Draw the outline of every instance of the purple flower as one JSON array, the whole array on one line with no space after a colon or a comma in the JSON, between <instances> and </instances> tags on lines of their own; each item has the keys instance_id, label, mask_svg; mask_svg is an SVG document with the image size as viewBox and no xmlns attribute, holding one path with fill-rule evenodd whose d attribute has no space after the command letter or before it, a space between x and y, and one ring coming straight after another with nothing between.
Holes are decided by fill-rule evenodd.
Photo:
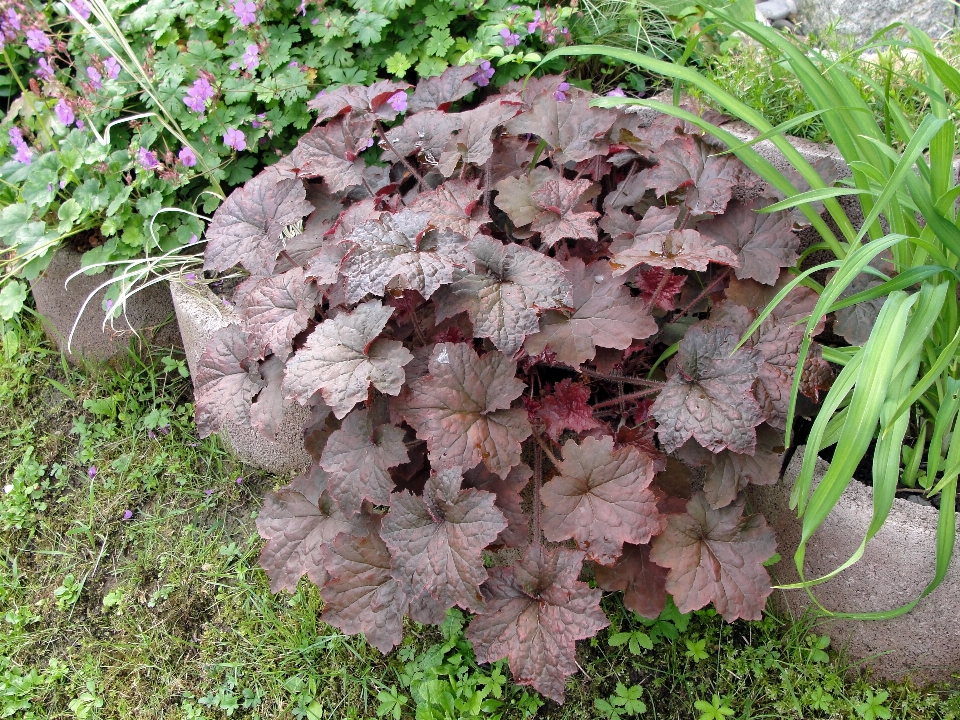
<instances>
[{"instance_id":1,"label":"purple flower","mask_svg":"<svg viewBox=\"0 0 960 720\"><path fill-rule=\"evenodd\" d=\"M192 234L190 240L189 238L188 244L193 244L197 242L198 238L198 237L195 233L193 234Z\"/></svg>"},{"instance_id":2,"label":"purple flower","mask_svg":"<svg viewBox=\"0 0 960 720\"><path fill-rule=\"evenodd\" d=\"M26 32L27 44L29 48L37 52L44 52L50 48L50 42L48 37L41 30L33 28Z\"/></svg>"},{"instance_id":3,"label":"purple flower","mask_svg":"<svg viewBox=\"0 0 960 720\"><path fill-rule=\"evenodd\" d=\"M607 93L606 92L606 96L611 97L624 97L626 96L622 88L618 86L612 90Z\"/></svg>"},{"instance_id":4,"label":"purple flower","mask_svg":"<svg viewBox=\"0 0 960 720\"><path fill-rule=\"evenodd\" d=\"M84 20L88 19L91 13L91 9L86 0L71 0L73 1L67 4Z\"/></svg>"},{"instance_id":5,"label":"purple flower","mask_svg":"<svg viewBox=\"0 0 960 720\"><path fill-rule=\"evenodd\" d=\"M256 6L253 2L242 0L236 0L230 8L238 18L240 27L245 27L256 21Z\"/></svg>"},{"instance_id":6,"label":"purple flower","mask_svg":"<svg viewBox=\"0 0 960 720\"><path fill-rule=\"evenodd\" d=\"M571 88L570 84L563 80L558 86L554 94L554 98L559 102L564 102L567 98L566 92Z\"/></svg>"},{"instance_id":7,"label":"purple flower","mask_svg":"<svg viewBox=\"0 0 960 720\"><path fill-rule=\"evenodd\" d=\"M54 78L54 69L50 64L46 58L40 58L38 62L39 66L35 72L36 75L40 78L47 81L52 81Z\"/></svg>"},{"instance_id":8,"label":"purple flower","mask_svg":"<svg viewBox=\"0 0 960 720\"><path fill-rule=\"evenodd\" d=\"M155 433L151 430L149 430L148 433L148 438L155 441L156 437Z\"/></svg>"},{"instance_id":9,"label":"purple flower","mask_svg":"<svg viewBox=\"0 0 960 720\"><path fill-rule=\"evenodd\" d=\"M134 513L130 510L128 509L124 511L123 516L123 520L127 521L131 519Z\"/></svg>"},{"instance_id":10,"label":"purple flower","mask_svg":"<svg viewBox=\"0 0 960 720\"><path fill-rule=\"evenodd\" d=\"M397 112L405 112L407 109L407 96L405 92L401 90L392 95L386 102Z\"/></svg>"},{"instance_id":11,"label":"purple flower","mask_svg":"<svg viewBox=\"0 0 960 720\"><path fill-rule=\"evenodd\" d=\"M514 33L508 28L503 28L499 33L504 40L504 47L507 49L512 49L520 44L520 39L518 34Z\"/></svg>"},{"instance_id":12,"label":"purple flower","mask_svg":"<svg viewBox=\"0 0 960 720\"><path fill-rule=\"evenodd\" d=\"M114 301L111 299L107 299L105 303L105 307L107 311L111 311Z\"/></svg>"},{"instance_id":13,"label":"purple flower","mask_svg":"<svg viewBox=\"0 0 960 720\"><path fill-rule=\"evenodd\" d=\"M94 89L98 90L102 89L102 77L99 71L95 67L89 66L86 69L86 73Z\"/></svg>"},{"instance_id":14,"label":"purple flower","mask_svg":"<svg viewBox=\"0 0 960 720\"><path fill-rule=\"evenodd\" d=\"M313 20L312 18L311 25L313 25L314 26L319 24L319 18L314 18Z\"/></svg>"},{"instance_id":15,"label":"purple flower","mask_svg":"<svg viewBox=\"0 0 960 720\"><path fill-rule=\"evenodd\" d=\"M534 21L528 23L527 28L528 34L533 34L536 30L540 23L541 18L541 14L540 10L535 10Z\"/></svg>"},{"instance_id":16,"label":"purple flower","mask_svg":"<svg viewBox=\"0 0 960 720\"><path fill-rule=\"evenodd\" d=\"M157 429L159 430L161 434L165 435L169 434L170 430L170 426L166 425L159 428Z\"/></svg>"},{"instance_id":17,"label":"purple flower","mask_svg":"<svg viewBox=\"0 0 960 720\"><path fill-rule=\"evenodd\" d=\"M93 465L88 469L88 477L91 479L95 478L98 472L97 466Z\"/></svg>"},{"instance_id":18,"label":"purple flower","mask_svg":"<svg viewBox=\"0 0 960 720\"><path fill-rule=\"evenodd\" d=\"M63 125L70 126L75 120L74 112L64 98L60 98L55 107L55 111L58 119Z\"/></svg>"},{"instance_id":19,"label":"purple flower","mask_svg":"<svg viewBox=\"0 0 960 720\"><path fill-rule=\"evenodd\" d=\"M489 61L483 61L480 64L476 73L468 78L472 82L481 87L484 87L488 85L495 72Z\"/></svg>"},{"instance_id":20,"label":"purple flower","mask_svg":"<svg viewBox=\"0 0 960 720\"><path fill-rule=\"evenodd\" d=\"M21 23L20 18L15 9L11 8L8 8L0 19L0 26L4 26L4 31L8 30L14 32L21 30Z\"/></svg>"},{"instance_id":21,"label":"purple flower","mask_svg":"<svg viewBox=\"0 0 960 720\"><path fill-rule=\"evenodd\" d=\"M141 147L138 151L137 160L143 169L150 170L157 168L159 164L155 153L147 150L146 148Z\"/></svg>"},{"instance_id":22,"label":"purple flower","mask_svg":"<svg viewBox=\"0 0 960 720\"><path fill-rule=\"evenodd\" d=\"M259 57L259 49L256 44L252 44L247 46L247 47L242 58L243 63L249 73L259 67L260 62Z\"/></svg>"},{"instance_id":23,"label":"purple flower","mask_svg":"<svg viewBox=\"0 0 960 720\"><path fill-rule=\"evenodd\" d=\"M214 96L215 92L209 81L205 78L201 77L194 81L193 85L189 88L184 98L184 102L190 110L199 113L203 113L206 107L206 102Z\"/></svg>"},{"instance_id":24,"label":"purple flower","mask_svg":"<svg viewBox=\"0 0 960 720\"><path fill-rule=\"evenodd\" d=\"M301 0L300 6L298 8L298 13L302 16L306 16L307 4L307 0Z\"/></svg>"},{"instance_id":25,"label":"purple flower","mask_svg":"<svg viewBox=\"0 0 960 720\"><path fill-rule=\"evenodd\" d=\"M234 62L230 63L229 68L231 71L235 71L239 69L240 66L238 62Z\"/></svg>"},{"instance_id":26,"label":"purple flower","mask_svg":"<svg viewBox=\"0 0 960 720\"><path fill-rule=\"evenodd\" d=\"M8 135L11 143L16 150L14 160L20 163L27 164L31 164L33 151L27 144L22 135L22 131L17 127L13 127L8 130Z\"/></svg>"},{"instance_id":27,"label":"purple flower","mask_svg":"<svg viewBox=\"0 0 960 720\"><path fill-rule=\"evenodd\" d=\"M78 119L77 121L76 119L76 127L81 130L83 130L85 126L85 125L83 121Z\"/></svg>"},{"instance_id":28,"label":"purple flower","mask_svg":"<svg viewBox=\"0 0 960 720\"><path fill-rule=\"evenodd\" d=\"M187 167L194 167L197 163L197 159L195 154L192 149L188 147L183 147L178 154L178 158L183 165Z\"/></svg>"},{"instance_id":29,"label":"purple flower","mask_svg":"<svg viewBox=\"0 0 960 720\"><path fill-rule=\"evenodd\" d=\"M214 490L212 489L208 489L204 491L206 496L209 497L214 493Z\"/></svg>"},{"instance_id":30,"label":"purple flower","mask_svg":"<svg viewBox=\"0 0 960 720\"><path fill-rule=\"evenodd\" d=\"M116 80L120 73L121 67L118 61L112 56L104 60L104 67L110 79Z\"/></svg>"},{"instance_id":31,"label":"purple flower","mask_svg":"<svg viewBox=\"0 0 960 720\"><path fill-rule=\"evenodd\" d=\"M191 272L185 274L186 284L189 285L194 285L196 281L196 274Z\"/></svg>"},{"instance_id":32,"label":"purple flower","mask_svg":"<svg viewBox=\"0 0 960 720\"><path fill-rule=\"evenodd\" d=\"M236 484L241 486L243 478L242 477L238 477L236 480Z\"/></svg>"},{"instance_id":33,"label":"purple flower","mask_svg":"<svg viewBox=\"0 0 960 720\"><path fill-rule=\"evenodd\" d=\"M224 144L238 152L242 151L246 149L246 140L243 132L234 128L228 128L223 137Z\"/></svg>"}]
</instances>

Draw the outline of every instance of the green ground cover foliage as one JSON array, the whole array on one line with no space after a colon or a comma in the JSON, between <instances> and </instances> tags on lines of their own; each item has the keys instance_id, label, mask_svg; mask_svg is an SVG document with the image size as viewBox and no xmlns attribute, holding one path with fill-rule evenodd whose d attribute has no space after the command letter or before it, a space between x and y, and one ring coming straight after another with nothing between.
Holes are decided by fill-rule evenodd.
<instances>
[{"instance_id":1,"label":"green ground cover foliage","mask_svg":"<svg viewBox=\"0 0 960 720\"><path fill-rule=\"evenodd\" d=\"M271 595L264 573L255 566L261 544L253 522L264 492L287 481L235 464L215 440L197 440L193 423L190 387L181 355L161 348L142 361L133 356L112 368L71 369L47 343L34 319L4 323L0 384L0 604L0 718L290 718L312 720L320 718L637 718L956 718L960 704L950 690L879 684L850 672L821 631L771 615L761 622L725 624L711 610L683 616L670 606L657 621L642 620L624 610L616 592L603 599L612 627L577 650L582 672L570 679L562 708L512 684L505 663L479 667L463 634L466 617L452 610L442 628L408 625L404 644L388 656L317 621L321 608L317 588L304 580L295 594Z\"/></svg>"}]
</instances>

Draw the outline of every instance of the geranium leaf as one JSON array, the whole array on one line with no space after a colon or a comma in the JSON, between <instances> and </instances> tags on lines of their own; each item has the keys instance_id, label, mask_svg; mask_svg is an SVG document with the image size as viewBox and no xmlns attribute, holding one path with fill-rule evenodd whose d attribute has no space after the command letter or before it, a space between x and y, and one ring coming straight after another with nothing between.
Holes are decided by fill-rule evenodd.
<instances>
[{"instance_id":1,"label":"geranium leaf","mask_svg":"<svg viewBox=\"0 0 960 720\"><path fill-rule=\"evenodd\" d=\"M581 199L594 185L590 180L584 179L571 181L561 178L547 181L542 187L531 194L531 198L541 211L533 221L530 230L541 233L541 240L546 247L551 247L564 238L582 238L597 239L597 228L593 221L601 215L597 211L580 209Z\"/></svg>"},{"instance_id":2,"label":"geranium leaf","mask_svg":"<svg viewBox=\"0 0 960 720\"><path fill-rule=\"evenodd\" d=\"M252 358L263 358L271 352L281 360L286 360L292 352L293 337L306 328L320 300L319 289L311 282L306 281L302 268L294 268L282 274L264 278L246 295L238 308L248 334L249 351Z\"/></svg>"},{"instance_id":3,"label":"geranium leaf","mask_svg":"<svg viewBox=\"0 0 960 720\"><path fill-rule=\"evenodd\" d=\"M547 142L554 151L560 163L570 160L579 162L598 155L606 155L610 148L605 136L618 116L614 111L590 107L591 94L574 92L569 100L559 101L550 93L541 94L533 100L531 109L518 116L507 124L507 132L516 135L534 134Z\"/></svg>"},{"instance_id":4,"label":"geranium leaf","mask_svg":"<svg viewBox=\"0 0 960 720\"><path fill-rule=\"evenodd\" d=\"M520 108L512 103L497 101L459 114L462 126L455 136L449 140L444 152L440 155L438 168L445 177L450 177L462 161L466 164L483 165L489 160L493 153L494 148L491 135L495 128L503 124L515 116Z\"/></svg>"},{"instance_id":5,"label":"geranium leaf","mask_svg":"<svg viewBox=\"0 0 960 720\"><path fill-rule=\"evenodd\" d=\"M372 426L366 409L355 409L344 420L341 428L332 434L326 444L320 463L329 476L329 492L345 517L351 517L360 511L363 501L368 500L376 505L390 505L390 493L396 488L388 470L408 461L408 456L404 441L404 431L390 425Z\"/></svg>"},{"instance_id":6,"label":"geranium leaf","mask_svg":"<svg viewBox=\"0 0 960 720\"><path fill-rule=\"evenodd\" d=\"M600 606L601 592L578 580L582 565L583 553L562 548L546 550L541 544L530 544L514 567L494 568L483 588L487 611L473 619L465 635L473 645L479 663L493 662L507 657L515 683L532 686L547 697L562 703L566 676L576 673L575 641L592 637L609 623Z\"/></svg>"},{"instance_id":7,"label":"geranium leaf","mask_svg":"<svg viewBox=\"0 0 960 720\"><path fill-rule=\"evenodd\" d=\"M685 135L666 141L655 154L659 165L642 172L646 186L653 189L660 198L670 192L686 189L685 203L694 216L709 214L715 215L724 212L743 171L743 164L733 155L714 155L715 150L695 136Z\"/></svg>"},{"instance_id":8,"label":"geranium leaf","mask_svg":"<svg viewBox=\"0 0 960 720\"><path fill-rule=\"evenodd\" d=\"M506 213L516 227L522 227L530 224L542 212L542 208L533 201L532 195L550 181L559 179L561 175L555 170L545 166L539 166L519 177L508 177L501 180L494 186L498 194L494 200L495 204Z\"/></svg>"},{"instance_id":9,"label":"geranium leaf","mask_svg":"<svg viewBox=\"0 0 960 720\"><path fill-rule=\"evenodd\" d=\"M298 169L299 177L322 177L332 192L339 192L363 183L365 166L363 159L358 157L359 153L372 144L372 121L353 118L338 118L324 126L315 128L301 138L293 152L282 163L284 168Z\"/></svg>"},{"instance_id":10,"label":"geranium leaf","mask_svg":"<svg viewBox=\"0 0 960 720\"><path fill-rule=\"evenodd\" d=\"M716 244L726 246L736 254L739 264L735 274L738 279L751 278L765 284L773 285L777 282L782 268L793 266L798 259L799 239L792 229L792 221L787 213L773 213L767 214L756 212L767 203L756 199L746 203L732 202L723 214L698 224L697 230L704 237Z\"/></svg>"},{"instance_id":11,"label":"geranium leaf","mask_svg":"<svg viewBox=\"0 0 960 720\"><path fill-rule=\"evenodd\" d=\"M769 575L762 564L773 555L777 544L772 530L760 514L743 518L744 497L717 511L710 507L703 493L697 493L687 504L687 513L667 516L666 529L653 542L650 560L669 569L666 586L681 614L700 609L712 601L718 613L729 622L739 619L761 620L765 600L772 592Z\"/></svg>"},{"instance_id":12,"label":"geranium leaf","mask_svg":"<svg viewBox=\"0 0 960 720\"><path fill-rule=\"evenodd\" d=\"M285 363L278 355L272 355L259 364L259 370L263 385L250 408L250 424L262 435L271 440L275 439L283 422L289 402L284 395L282 386L285 370Z\"/></svg>"},{"instance_id":13,"label":"geranium leaf","mask_svg":"<svg viewBox=\"0 0 960 720\"><path fill-rule=\"evenodd\" d=\"M530 516L522 511L522 494L534 472L527 465L521 464L513 467L504 479L488 470L481 464L463 474L464 487L493 493L496 497L495 505L503 514L508 524L499 534L494 544L510 547L521 547L528 544L530 532Z\"/></svg>"},{"instance_id":14,"label":"geranium leaf","mask_svg":"<svg viewBox=\"0 0 960 720\"><path fill-rule=\"evenodd\" d=\"M497 351L480 356L466 343L439 343L431 350L429 364L430 374L412 383L409 394L402 399L397 411L427 442L431 465L437 469L475 466L482 461L488 469L504 478L520 461L520 443L529 436L531 429L524 409L509 409L513 401L521 395L525 386L523 382L515 378L516 364Z\"/></svg>"},{"instance_id":15,"label":"geranium leaf","mask_svg":"<svg viewBox=\"0 0 960 720\"><path fill-rule=\"evenodd\" d=\"M643 302L633 297L622 281L613 278L609 263L600 261L587 266L578 258L572 258L562 263L572 287L571 306L574 312L568 317L565 313L551 311L544 314L541 331L527 338L523 345L529 354L538 355L548 347L555 353L557 360L578 369L582 363L595 357L597 345L623 350L629 347L635 339L643 339L656 333L658 329L656 322Z\"/></svg>"},{"instance_id":16,"label":"geranium leaf","mask_svg":"<svg viewBox=\"0 0 960 720\"><path fill-rule=\"evenodd\" d=\"M680 268L704 272L712 262L737 268L739 264L735 254L728 248L722 245L717 245L694 230L684 230L670 230L666 233L654 232L637 238L631 246L616 252L610 262L614 269L614 276L621 276L640 264L667 269Z\"/></svg>"},{"instance_id":17,"label":"geranium leaf","mask_svg":"<svg viewBox=\"0 0 960 720\"><path fill-rule=\"evenodd\" d=\"M756 436L754 428L763 421L763 412L750 390L759 373L763 355L757 350L746 348L734 352L739 340L738 334L725 327L710 328L690 327L679 346L678 354L667 369L668 382L653 405L652 412L658 423L658 436L667 452L672 452L692 436L705 448L717 453L727 447L738 453L753 453Z\"/></svg>"},{"instance_id":18,"label":"geranium leaf","mask_svg":"<svg viewBox=\"0 0 960 720\"><path fill-rule=\"evenodd\" d=\"M345 532L339 535L330 543L324 545L323 560L325 569L329 577L323 589L324 609L320 619L348 634L364 633L368 642L385 654L403 640L403 616L408 611L410 598L408 584L393 577L390 552L376 531L372 531L361 538Z\"/></svg>"},{"instance_id":19,"label":"geranium leaf","mask_svg":"<svg viewBox=\"0 0 960 720\"><path fill-rule=\"evenodd\" d=\"M393 120L398 112L386 101L397 92L412 87L406 83L390 81L381 81L369 86L345 85L330 91L323 91L306 104L309 109L318 112L317 123L351 111L361 115L372 114L385 120Z\"/></svg>"},{"instance_id":20,"label":"geranium leaf","mask_svg":"<svg viewBox=\"0 0 960 720\"><path fill-rule=\"evenodd\" d=\"M707 451L692 441L688 441L679 451L680 458L688 464L706 466L706 473L703 489L707 502L714 508L724 507L734 502L742 491L749 485L773 485L779 478L784 451L782 434L765 424L757 427L757 442L754 454L738 454L726 449L717 454Z\"/></svg>"},{"instance_id":21,"label":"geranium leaf","mask_svg":"<svg viewBox=\"0 0 960 720\"><path fill-rule=\"evenodd\" d=\"M568 378L556 384L551 392L541 397L539 416L544 422L548 436L556 441L564 430L569 429L578 433L603 426L593 416L592 409L587 403L590 396L590 389L579 383L574 383Z\"/></svg>"},{"instance_id":22,"label":"geranium leaf","mask_svg":"<svg viewBox=\"0 0 960 720\"><path fill-rule=\"evenodd\" d=\"M590 559L603 564L612 564L620 554L624 542L645 543L661 530L661 520L657 510L657 497L649 487L655 473L652 461L630 445L615 449L612 436L604 436L600 440L587 436L579 445L572 439L563 444L563 458L558 468L560 474L542 487L543 534L549 541L558 542L573 538Z\"/></svg>"},{"instance_id":23,"label":"geranium leaf","mask_svg":"<svg viewBox=\"0 0 960 720\"><path fill-rule=\"evenodd\" d=\"M399 341L378 338L394 310L383 306L379 301L370 301L360 305L352 312L344 312L321 323L307 339L306 344L288 363L285 384L287 396L304 404L315 392L320 391L326 404L332 408L336 417L343 418L357 402L366 399L370 385L389 395L398 395L404 381L403 366L414 357Z\"/></svg>"},{"instance_id":24,"label":"geranium leaf","mask_svg":"<svg viewBox=\"0 0 960 720\"><path fill-rule=\"evenodd\" d=\"M662 268L654 267L641 267L635 276L634 283L641 292L642 299L648 304L654 300L654 305L666 311L671 311L677 308L674 298L682 289L687 279L686 275L673 273ZM664 282L664 274L668 276Z\"/></svg>"},{"instance_id":25,"label":"geranium leaf","mask_svg":"<svg viewBox=\"0 0 960 720\"><path fill-rule=\"evenodd\" d=\"M267 540L260 554L259 563L271 580L271 592L279 592L282 588L294 593L300 578L305 574L322 589L327 580L322 558L323 545L330 542L340 533L353 533L358 531L340 513L326 491L327 476L319 467L313 467L309 472L278 491L268 493L256 520L257 529L261 537Z\"/></svg>"},{"instance_id":26,"label":"geranium leaf","mask_svg":"<svg viewBox=\"0 0 960 720\"><path fill-rule=\"evenodd\" d=\"M211 338L201 356L195 381L195 417L200 437L205 437L220 430L224 421L232 421L243 424L249 422L251 400L260 388L259 377L254 378L251 374L251 362L248 356L247 335L235 323L219 329Z\"/></svg>"},{"instance_id":27,"label":"geranium leaf","mask_svg":"<svg viewBox=\"0 0 960 720\"><path fill-rule=\"evenodd\" d=\"M405 157L417 154L422 156L427 164L435 165L452 135L462 128L463 122L460 116L439 111L429 110L406 118L403 124L388 131L387 136L396 153L389 148L385 149L381 159L387 162L398 162L401 158L397 157L397 153Z\"/></svg>"},{"instance_id":28,"label":"geranium leaf","mask_svg":"<svg viewBox=\"0 0 960 720\"><path fill-rule=\"evenodd\" d=\"M648 619L656 619L666 606L667 595L665 584L668 571L650 560L650 545L641 545L625 544L621 555L612 567L595 565L594 574L598 585L606 591L623 591L623 601L625 607Z\"/></svg>"},{"instance_id":29,"label":"geranium leaf","mask_svg":"<svg viewBox=\"0 0 960 720\"><path fill-rule=\"evenodd\" d=\"M299 221L314 209L307 200L303 181L298 178L285 176L276 168L268 168L232 193L214 215L206 234L207 244L204 256L204 270L226 271L239 264L255 275L270 275L275 267L277 256L284 247L282 231L285 227Z\"/></svg>"},{"instance_id":30,"label":"geranium leaf","mask_svg":"<svg viewBox=\"0 0 960 720\"><path fill-rule=\"evenodd\" d=\"M463 236L448 230L436 230L431 221L431 213L405 209L397 214L383 213L378 220L365 223L355 229L341 241L350 248L341 264L340 271L345 280L345 291L347 302L354 303L370 294L382 296L386 290L415 290L428 299L442 285L452 283L454 268L466 265L472 257Z\"/></svg>"},{"instance_id":31,"label":"geranium leaf","mask_svg":"<svg viewBox=\"0 0 960 720\"><path fill-rule=\"evenodd\" d=\"M419 113L425 110L447 110L451 103L464 97L477 88L469 78L477 72L476 66L472 65L450 66L440 76L419 80L413 95L408 99L407 113Z\"/></svg>"},{"instance_id":32,"label":"geranium leaf","mask_svg":"<svg viewBox=\"0 0 960 720\"><path fill-rule=\"evenodd\" d=\"M393 495L390 511L383 519L381 534L391 553L395 578L408 578L417 595L428 592L445 609L457 605L474 612L480 612L484 609L479 587L487 577L482 558L482 550L495 541L498 535L508 525L503 515L495 506L496 496L488 492L472 489L461 489L461 474L459 469L439 470L428 479L422 498L404 491Z\"/></svg>"},{"instance_id":33,"label":"geranium leaf","mask_svg":"<svg viewBox=\"0 0 960 720\"><path fill-rule=\"evenodd\" d=\"M469 245L477 262L477 273L467 275L450 286L449 292L441 301L439 317L449 317L461 311L467 312L473 325L475 337L489 338L499 350L511 357L520 349L526 336L535 333L539 328L539 311L569 306L572 301L569 283L559 262L530 249L514 244L504 246L500 241L486 236L479 236Z\"/></svg>"}]
</instances>

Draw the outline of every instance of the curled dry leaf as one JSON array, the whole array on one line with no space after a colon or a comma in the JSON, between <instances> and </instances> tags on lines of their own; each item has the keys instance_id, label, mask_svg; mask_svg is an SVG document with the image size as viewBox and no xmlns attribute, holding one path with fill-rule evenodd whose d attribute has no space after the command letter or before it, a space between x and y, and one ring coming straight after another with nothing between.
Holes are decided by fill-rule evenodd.
<instances>
[{"instance_id":1,"label":"curled dry leaf","mask_svg":"<svg viewBox=\"0 0 960 720\"><path fill-rule=\"evenodd\" d=\"M500 241L481 235L471 243L470 248L476 258L477 272L466 275L455 282L441 299L438 318L450 317L459 312L467 312L474 327L474 336L490 338L499 351L512 358L521 347L526 336L535 333L539 328L539 311L569 306L572 301L569 283L559 262L530 249L514 244L504 246Z\"/></svg>"},{"instance_id":2,"label":"curled dry leaf","mask_svg":"<svg viewBox=\"0 0 960 720\"><path fill-rule=\"evenodd\" d=\"M605 565L612 564L620 554L625 541L640 544L648 542L661 528L661 520L657 510L657 497L649 487L655 474L652 461L630 445L614 449L613 437L605 436L599 440L587 436L580 445L571 439L563 445L563 459L558 468L560 475L544 485L542 491L544 536L553 543L573 538L590 559Z\"/></svg>"},{"instance_id":3,"label":"curled dry leaf","mask_svg":"<svg viewBox=\"0 0 960 720\"><path fill-rule=\"evenodd\" d=\"M546 166L537 166L528 173L518 176L509 176L499 181L495 186L497 193L494 203L507 214L513 224L517 227L527 226L534 221L543 210L534 200L532 196L549 182L560 178L560 174L555 170Z\"/></svg>"},{"instance_id":4,"label":"curled dry leaf","mask_svg":"<svg viewBox=\"0 0 960 720\"><path fill-rule=\"evenodd\" d=\"M421 498L405 491L395 494L391 501L391 511L383 519L381 535L392 555L394 578L408 579L417 596L428 592L444 609L458 605L473 612L483 612L485 608L479 587L487 577L481 551L495 541L499 533L508 526L503 514L495 507L496 496L488 492L472 489L461 489L461 473L459 469L439 470L428 479Z\"/></svg>"},{"instance_id":5,"label":"curled dry leaf","mask_svg":"<svg viewBox=\"0 0 960 720\"><path fill-rule=\"evenodd\" d=\"M240 264L253 275L267 275L273 272L278 255L283 248L282 232L285 227L299 221L314 209L306 199L306 192L302 179L283 175L276 167L268 168L233 192L216 212L206 232L207 243L204 256L204 270L226 271Z\"/></svg>"},{"instance_id":6,"label":"curled dry leaf","mask_svg":"<svg viewBox=\"0 0 960 720\"><path fill-rule=\"evenodd\" d=\"M372 426L367 409L356 409L345 418L341 427L329 437L319 463L329 475L329 492L343 514L347 517L353 517L360 509L365 499L376 505L389 505L394 484L388 469L406 463L409 457L404 442L404 431L390 425Z\"/></svg>"},{"instance_id":7,"label":"curled dry leaf","mask_svg":"<svg viewBox=\"0 0 960 720\"><path fill-rule=\"evenodd\" d=\"M412 384L409 394L399 403L398 412L427 442L431 465L437 469L471 467L483 462L487 468L501 477L506 477L510 469L520 463L520 443L530 435L531 429L524 410L511 408L511 404L522 394L525 384L516 377L516 364L497 352L491 352L481 357L466 343L440 343L434 346L429 362L430 374Z\"/></svg>"},{"instance_id":8,"label":"curled dry leaf","mask_svg":"<svg viewBox=\"0 0 960 720\"><path fill-rule=\"evenodd\" d=\"M237 325L231 324L219 330L212 336L199 360L197 374L194 381L195 391L195 416L200 437L205 437L220 430L224 421L244 423L249 420L251 401L261 386L258 373L255 378L251 373L251 362L248 357L247 336Z\"/></svg>"},{"instance_id":9,"label":"curled dry leaf","mask_svg":"<svg viewBox=\"0 0 960 720\"><path fill-rule=\"evenodd\" d=\"M623 601L625 607L648 619L656 619L666 606L667 594L665 585L668 571L650 560L650 545L643 545L625 544L621 555L612 567L595 565L594 574L598 585L606 591L623 591Z\"/></svg>"},{"instance_id":10,"label":"curled dry leaf","mask_svg":"<svg viewBox=\"0 0 960 720\"><path fill-rule=\"evenodd\" d=\"M655 402L651 412L658 422L658 436L667 452L671 452L693 437L704 447L715 453L727 447L736 452L753 453L756 436L754 428L763 421L763 413L750 389L759 374L762 356L759 350L743 348L734 352L739 340L738 335L728 328L722 327L705 329L694 325L680 343L677 357L671 362L667 372L668 381Z\"/></svg>"},{"instance_id":11,"label":"curled dry leaf","mask_svg":"<svg viewBox=\"0 0 960 720\"><path fill-rule=\"evenodd\" d=\"M609 624L600 606L601 592L578 580L584 556L581 552L561 548L547 549L539 544L530 544L514 567L494 568L483 588L488 612L473 618L465 635L473 644L478 662L487 663L507 657L515 683L531 686L549 698L562 703L566 676L576 673L575 641L591 637Z\"/></svg>"},{"instance_id":12,"label":"curled dry leaf","mask_svg":"<svg viewBox=\"0 0 960 720\"><path fill-rule=\"evenodd\" d=\"M305 345L288 363L284 387L288 397L305 404L318 390L337 417L342 419L360 400L365 400L371 385L387 395L398 395L404 382L403 366L413 359L412 355L400 342L378 338L393 311L376 300L360 304L353 312L339 314L333 319L326 320L309 336Z\"/></svg>"},{"instance_id":13,"label":"curled dry leaf","mask_svg":"<svg viewBox=\"0 0 960 720\"><path fill-rule=\"evenodd\" d=\"M760 620L766 597L772 592L769 575L762 564L774 554L777 544L772 530L760 514L743 518L744 498L716 511L710 507L703 493L697 493L687 504L687 513L667 516L666 530L654 540L650 556L651 561L669 569L666 587L682 614L704 607L712 601L718 612L729 622L739 619Z\"/></svg>"},{"instance_id":14,"label":"curled dry leaf","mask_svg":"<svg viewBox=\"0 0 960 720\"><path fill-rule=\"evenodd\" d=\"M564 313L551 311L544 314L541 331L527 338L523 346L530 355L538 355L548 347L555 353L557 360L578 369L584 361L595 359L597 345L622 350L630 347L634 339L643 339L657 332L657 324L643 303L632 296L628 288L619 280L614 279L608 263L600 261L587 266L576 257L562 263L572 287L571 302L573 313L568 316Z\"/></svg>"}]
</instances>

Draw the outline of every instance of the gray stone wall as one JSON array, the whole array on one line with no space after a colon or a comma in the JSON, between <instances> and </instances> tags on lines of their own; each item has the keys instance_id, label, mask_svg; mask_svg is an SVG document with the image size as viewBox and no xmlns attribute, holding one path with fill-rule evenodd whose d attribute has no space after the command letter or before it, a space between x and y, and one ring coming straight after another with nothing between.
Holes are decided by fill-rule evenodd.
<instances>
[{"instance_id":1,"label":"gray stone wall","mask_svg":"<svg viewBox=\"0 0 960 720\"><path fill-rule=\"evenodd\" d=\"M957 25L957 6L948 0L797 0L798 8L797 18L801 25L800 30L805 33L818 33L824 31L833 21L838 21L837 30L842 33L853 35L861 42L865 42L876 32L893 22L903 22L918 26L935 38Z\"/></svg>"}]
</instances>

